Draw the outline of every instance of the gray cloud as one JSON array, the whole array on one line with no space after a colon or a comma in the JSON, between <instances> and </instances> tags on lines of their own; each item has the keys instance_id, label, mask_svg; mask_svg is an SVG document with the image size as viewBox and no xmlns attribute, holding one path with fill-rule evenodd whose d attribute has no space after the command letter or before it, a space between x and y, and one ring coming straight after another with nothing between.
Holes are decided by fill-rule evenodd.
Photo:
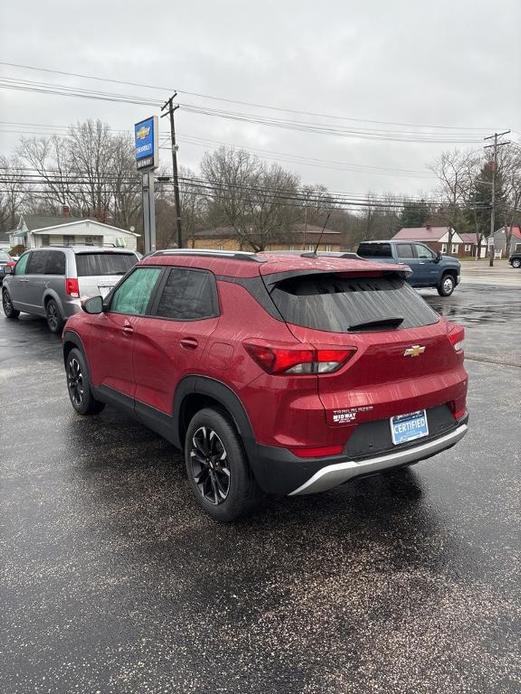
<instances>
[{"instance_id":1,"label":"gray cloud","mask_svg":"<svg viewBox=\"0 0 521 694\"><path fill-rule=\"evenodd\" d=\"M521 130L521 63L519 45L521 6L518 0L499 0L492 4L470 0L442 0L432 3L421 0L295 2L291 0L255 3L244 1L140 2L50 0L10 1L0 9L0 35L3 60L175 88L285 107L376 120L448 125L469 128ZM181 164L196 167L205 147L183 141L187 135L324 160L339 160L368 166L421 171L438 153L452 145L381 142L294 132L191 114L180 109L177 114ZM125 129L149 113L149 108L89 100L0 90L2 121L63 125L90 117L105 120L117 129ZM424 175L410 177L369 169L363 173L281 162L308 182L322 183L335 190L416 193L429 190L435 183ZM145 90L1 67L0 74L165 99L169 92ZM256 109L181 96L181 101L240 111L260 112ZM18 137L0 125L0 151L11 151ZM261 111L265 115L292 116Z\"/></svg>"}]
</instances>

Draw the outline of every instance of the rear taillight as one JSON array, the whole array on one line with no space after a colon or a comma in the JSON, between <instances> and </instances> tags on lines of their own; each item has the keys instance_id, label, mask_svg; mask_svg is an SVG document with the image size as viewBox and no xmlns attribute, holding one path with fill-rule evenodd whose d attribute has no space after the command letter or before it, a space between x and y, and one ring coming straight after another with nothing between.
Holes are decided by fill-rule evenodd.
<instances>
[{"instance_id":1,"label":"rear taillight","mask_svg":"<svg viewBox=\"0 0 521 694\"><path fill-rule=\"evenodd\" d=\"M463 352L464 346L464 329L461 325L449 325L449 331L448 336L449 340L453 347L456 352Z\"/></svg>"},{"instance_id":2,"label":"rear taillight","mask_svg":"<svg viewBox=\"0 0 521 694\"><path fill-rule=\"evenodd\" d=\"M65 290L66 294L74 298L79 298L79 283L77 278L65 278Z\"/></svg>"},{"instance_id":3,"label":"rear taillight","mask_svg":"<svg viewBox=\"0 0 521 694\"><path fill-rule=\"evenodd\" d=\"M245 348L252 358L268 373L276 375L286 374L291 375L303 375L333 373L343 366L354 353L355 348L343 349L325 349L274 347L252 342L244 343Z\"/></svg>"}]
</instances>

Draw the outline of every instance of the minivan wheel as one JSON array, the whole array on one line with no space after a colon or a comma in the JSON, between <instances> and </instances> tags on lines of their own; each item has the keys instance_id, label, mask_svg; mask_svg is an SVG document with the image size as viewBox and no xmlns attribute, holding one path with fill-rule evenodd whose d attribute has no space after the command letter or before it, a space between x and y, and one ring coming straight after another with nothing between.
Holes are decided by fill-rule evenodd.
<instances>
[{"instance_id":1,"label":"minivan wheel","mask_svg":"<svg viewBox=\"0 0 521 694\"><path fill-rule=\"evenodd\" d=\"M454 277L450 274L445 274L442 278L440 283L437 288L438 292L440 296L448 297L452 294L455 288L455 282Z\"/></svg>"},{"instance_id":2,"label":"minivan wheel","mask_svg":"<svg viewBox=\"0 0 521 694\"><path fill-rule=\"evenodd\" d=\"M229 522L247 514L253 510L260 496L260 492L249 466L239 437L234 427L224 414L212 408L205 408L196 413L189 424L185 440L185 460L188 478L197 502L213 519L223 522Z\"/></svg>"},{"instance_id":3,"label":"minivan wheel","mask_svg":"<svg viewBox=\"0 0 521 694\"><path fill-rule=\"evenodd\" d=\"M67 355L66 365L67 387L72 406L80 414L85 415L98 414L105 406L105 404L95 399L92 394L90 387L90 381L84 357L78 349L74 348Z\"/></svg>"},{"instance_id":4,"label":"minivan wheel","mask_svg":"<svg viewBox=\"0 0 521 694\"><path fill-rule=\"evenodd\" d=\"M46 316L47 324L49 329L52 333L56 334L60 333L62 329L64 324L64 320L61 315L59 308L57 304L54 299L49 299L46 304Z\"/></svg>"},{"instance_id":5,"label":"minivan wheel","mask_svg":"<svg viewBox=\"0 0 521 694\"><path fill-rule=\"evenodd\" d=\"M11 319L17 319L21 312L15 309L14 308L11 299L6 289L4 289L2 293L2 300L3 310L6 318Z\"/></svg>"},{"instance_id":6,"label":"minivan wheel","mask_svg":"<svg viewBox=\"0 0 521 694\"><path fill-rule=\"evenodd\" d=\"M521 259L516 258L512 260L512 267L517 269L520 268L521 268Z\"/></svg>"}]
</instances>

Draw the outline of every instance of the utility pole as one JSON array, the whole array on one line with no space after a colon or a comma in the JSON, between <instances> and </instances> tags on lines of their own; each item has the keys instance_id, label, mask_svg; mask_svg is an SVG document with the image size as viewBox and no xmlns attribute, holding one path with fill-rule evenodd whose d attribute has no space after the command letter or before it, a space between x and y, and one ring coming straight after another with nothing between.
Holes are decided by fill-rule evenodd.
<instances>
[{"instance_id":1,"label":"utility pole","mask_svg":"<svg viewBox=\"0 0 521 694\"><path fill-rule=\"evenodd\" d=\"M497 132L483 139L486 140L493 140L493 144L487 145L486 144L485 149L493 148L492 175L491 198L491 211L490 228L488 244L489 256L489 266L493 268L495 251L494 241L495 227L495 218L496 204L495 200L496 196L496 180L497 158L497 153L498 147L506 145L510 143L509 141L503 142L498 142L499 138L510 133L512 131L508 130L497 134Z\"/></svg>"},{"instance_id":2,"label":"utility pole","mask_svg":"<svg viewBox=\"0 0 521 694\"><path fill-rule=\"evenodd\" d=\"M173 175L174 194L176 211L177 243L178 249L183 247L182 235L181 216L180 199L178 177L177 150L174 116L174 112L179 108L179 104L174 106L173 101L177 95L177 91L165 102L160 111L165 111L160 118L162 118L169 114L171 137Z\"/></svg>"}]
</instances>

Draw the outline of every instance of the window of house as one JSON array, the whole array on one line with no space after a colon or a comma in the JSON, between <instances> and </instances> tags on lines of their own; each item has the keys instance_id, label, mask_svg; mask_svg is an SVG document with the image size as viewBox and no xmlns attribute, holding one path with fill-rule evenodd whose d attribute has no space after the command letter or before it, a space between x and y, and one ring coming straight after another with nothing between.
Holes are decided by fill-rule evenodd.
<instances>
[{"instance_id":1,"label":"window of house","mask_svg":"<svg viewBox=\"0 0 521 694\"><path fill-rule=\"evenodd\" d=\"M447 253L447 244L442 244L441 252L443 253Z\"/></svg>"},{"instance_id":2,"label":"window of house","mask_svg":"<svg viewBox=\"0 0 521 694\"><path fill-rule=\"evenodd\" d=\"M180 268L173 268L170 272L161 294L160 299L154 314L160 317L183 321L190 320L200 320L218 315L217 297L214 276L208 271Z\"/></svg>"},{"instance_id":3,"label":"window of house","mask_svg":"<svg viewBox=\"0 0 521 694\"><path fill-rule=\"evenodd\" d=\"M464 251L465 249L465 253L470 253L471 251L471 244L465 244Z\"/></svg>"},{"instance_id":4,"label":"window of house","mask_svg":"<svg viewBox=\"0 0 521 694\"><path fill-rule=\"evenodd\" d=\"M457 254L458 250L458 245L456 244L452 244L452 248L451 253L453 254Z\"/></svg>"},{"instance_id":5,"label":"window of house","mask_svg":"<svg viewBox=\"0 0 521 694\"><path fill-rule=\"evenodd\" d=\"M120 313L130 315L145 315L149 305L151 297L161 273L161 268L149 267L138 268L115 290L110 307L110 312Z\"/></svg>"},{"instance_id":6,"label":"window of house","mask_svg":"<svg viewBox=\"0 0 521 694\"><path fill-rule=\"evenodd\" d=\"M63 238L63 244L66 246L74 244L75 240L75 236L73 235L64 235Z\"/></svg>"}]
</instances>

